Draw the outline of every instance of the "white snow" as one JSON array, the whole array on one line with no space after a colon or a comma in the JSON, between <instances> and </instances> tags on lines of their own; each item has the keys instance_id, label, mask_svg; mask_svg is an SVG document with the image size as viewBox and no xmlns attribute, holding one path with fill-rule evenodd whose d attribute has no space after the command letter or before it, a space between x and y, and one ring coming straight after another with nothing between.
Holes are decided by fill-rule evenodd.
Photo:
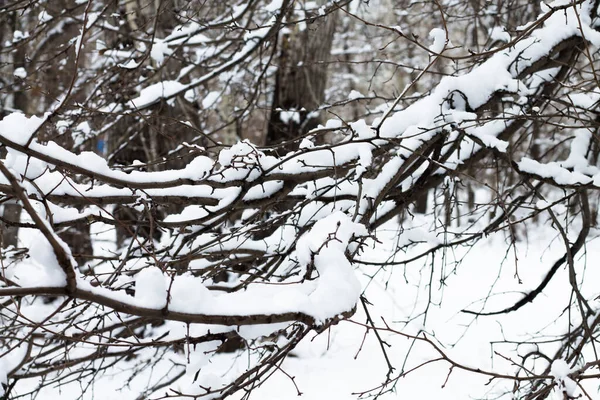
<instances>
[{"instance_id":1,"label":"white snow","mask_svg":"<svg viewBox=\"0 0 600 400\"><path fill-rule=\"evenodd\" d=\"M134 69L138 68L140 64L133 59L129 59L127 63L123 64L118 64L119 67L126 69Z\"/></svg>"},{"instance_id":2,"label":"white snow","mask_svg":"<svg viewBox=\"0 0 600 400\"><path fill-rule=\"evenodd\" d=\"M44 10L40 12L38 16L38 19L40 23L44 23L49 21L52 20L53 17L45 10Z\"/></svg>"},{"instance_id":3,"label":"white snow","mask_svg":"<svg viewBox=\"0 0 600 400\"><path fill-rule=\"evenodd\" d=\"M134 108L143 108L153 103L162 98L167 98L185 89L186 85L180 83L176 81L160 81L141 90L139 96L129 101Z\"/></svg>"},{"instance_id":4,"label":"white snow","mask_svg":"<svg viewBox=\"0 0 600 400\"><path fill-rule=\"evenodd\" d=\"M514 360L535 347L514 344L538 331L546 337L562 334L572 327L565 314L551 315L551 303L567 304L571 290L566 269L561 269L542 297L515 314L474 320L460 311L466 309L499 309L535 287L563 250L553 244L556 234L542 223L529 242L514 242L514 260L506 250L507 237L483 238L483 243L434 252L417 262L404 262L464 234L414 215L403 220L401 229L392 221L375 232L380 243L371 239L365 226L357 223L369 210L376 214L395 206L392 200L373 207L372 202L406 165L408 158L425 143L443 133L451 143L460 132L467 134L460 147L443 166L435 165L437 173L457 167L483 146L505 153L510 145L498 136L515 117L541 110L527 109L528 99L545 82L554 79L557 69L546 70L530 80L518 79L521 72L568 36L586 34L591 43L600 44L600 35L590 27L591 22L584 15L580 26L572 9L552 15L541 30L491 57L463 76L445 77L431 93L402 110L399 102L371 124L364 120L344 122L351 133L331 147L318 146L306 137L298 150L278 159L245 140L219 152L217 161L199 155L184 169L155 172L125 172L110 167L105 159L89 151L77 155L55 143L32 140L27 151L43 155L44 162L9 148L5 164L18 176L34 180L22 184L29 195L64 194L93 198L122 195L145 201L150 196L176 195L212 200L211 206L191 205L164 220L170 223L202 219L237 200L246 202L264 199L283 189L285 180L307 172L329 171L345 163L353 163L355 173L345 177L329 176L294 187L292 195L306 202L288 215L281 213L286 222L267 237L256 239L249 232L269 209L244 210L245 221L227 221L219 230L200 233L180 248L202 250L189 256L207 256L191 261L188 273L172 276L162 272L158 259L183 243L177 231L154 243L161 251L124 262L124 272L114 287L92 286L89 277L77 272L79 288L131 305L203 315L273 315L295 311L312 317L317 325L359 306L353 321L329 329L325 335L308 337L280 367L296 376L306 398L353 399L351 393L377 386L386 372L378 342L360 324L367 320L358 300L363 291L373 304L373 320L381 327L382 315L400 335L382 329L394 365L410 368L438 356L419 341L406 341L402 334L428 334L458 362L511 375L515 372ZM141 370L126 386L116 376L100 377L93 384L111 396L122 389L124 399L156 376L168 378L170 369L185 370L184 378L173 386L202 396L208 387L219 388L253 365L255 355L244 349L232 355L215 352L218 340L171 352L150 371ZM398 381L398 392L408 398L499 398L511 389L505 381L465 375L440 361ZM600 185L600 171L587 160L593 133L585 129L574 129L568 158L550 162L521 158L520 170L565 185ZM205 82L251 54L270 28L273 19L246 33L242 50L220 67L186 85L177 80L140 84L139 93L124 112L145 108L159 100L183 93L193 101ZM24 287L63 286L66 278L47 239L38 235L27 239L31 257L2 269L2 273ZM177 340L235 329L247 340L259 339L259 345L278 347L286 343L285 324L267 324L249 327L210 326L166 321L143 339L149 342L164 333L166 340ZM248 275L231 272L228 281L217 284L193 274L219 264L224 253L228 262L244 256L290 254L268 280L253 282L247 289L230 293L222 289L247 282ZM150 56L160 66L174 45L197 43L199 58L217 51L198 23L190 22L168 37L154 40ZM0 122L1 137L24 146L45 119L12 112ZM68 221L86 215L110 216L110 212L93 207L80 214L77 209L32 200L39 214L47 220ZM504 107L505 120L479 121L474 111L499 91L518 104ZM255 389L259 399L284 399L294 394L289 381L277 371L270 382ZM561 392L578 395L568 362L559 359L551 365L551 374ZM387 157L376 177L364 175L373 164L373 151L390 138L403 143ZM54 170L55 163L85 170L98 181L91 187ZM430 32L432 53L441 53L449 44L446 31L437 27ZM395 189L408 191L430 165L426 161ZM23 314L42 321L48 310L35 298ZM210 91L201 101L203 109L216 107L224 91ZM585 108L596 105L594 93L572 98L574 105ZM301 122L298 110L282 110L280 116L283 123ZM598 274L590 268L582 287L597 291ZM350 263L350 256L360 249L362 260L387 264L377 267ZM555 343L542 343L534 349L555 355ZM554 200L551 196L532 204L540 210L549 207ZM85 121L74 128L87 136L95 130ZM328 120L323 130L342 127L342 119ZM181 229L195 231L209 225L196 221ZM233 68L219 78L237 80L240 73ZM164 182L166 188L142 190L135 187ZM107 263L97 268L107 277L116 267ZM283 2L275 0L264 9L274 14ZM459 180L445 179L448 191L459 186ZM491 31L491 36L510 41L508 33ZM0 359L0 383L6 380L6 368ZM135 296L118 289L134 283ZM587 248L590 261L597 256L596 245ZM353 90L348 96L351 101L363 95ZM351 200L337 199L342 193L357 197ZM431 277L445 280L439 286L431 283ZM473 225L490 223L485 215ZM120 180L120 184L102 184L102 180ZM585 260L579 257L574 262L579 269ZM382 398L396 398L397 393L385 393ZM118 54L133 60L131 51ZM125 256L113 248L116 260ZM292 270L291 279L278 280ZM123 370L136 361L125 360ZM231 8L236 15L243 7ZM112 343L102 343L112 351Z\"/></svg>"},{"instance_id":5,"label":"white snow","mask_svg":"<svg viewBox=\"0 0 600 400\"><path fill-rule=\"evenodd\" d=\"M35 116L28 117L21 113L17 112L13 112L0 120L0 135L1 135L18 144L25 145L32 135L46 119Z\"/></svg>"},{"instance_id":6,"label":"white snow","mask_svg":"<svg viewBox=\"0 0 600 400\"><path fill-rule=\"evenodd\" d=\"M558 359L552 362L550 374L554 377L556 383L561 392L565 393L571 398L577 398L576 394L577 390L577 385L568 375L572 372L565 360Z\"/></svg>"},{"instance_id":7,"label":"white snow","mask_svg":"<svg viewBox=\"0 0 600 400\"><path fill-rule=\"evenodd\" d=\"M13 75L19 78L24 79L27 77L27 72L24 67L19 67L14 70Z\"/></svg>"},{"instance_id":8,"label":"white snow","mask_svg":"<svg viewBox=\"0 0 600 400\"><path fill-rule=\"evenodd\" d=\"M433 43L429 48L433 53L438 54L444 50L446 46L448 41L447 37L447 33L444 29L438 28L434 28L429 32L429 37L432 39Z\"/></svg>"},{"instance_id":9,"label":"white snow","mask_svg":"<svg viewBox=\"0 0 600 400\"><path fill-rule=\"evenodd\" d=\"M220 100L221 96L221 92L216 91L212 91L207 94L202 100L202 106L204 109L208 109L216 105Z\"/></svg>"},{"instance_id":10,"label":"white snow","mask_svg":"<svg viewBox=\"0 0 600 400\"><path fill-rule=\"evenodd\" d=\"M167 285L166 278L160 269L152 266L143 268L135 277L135 295L136 305L148 308L163 308L167 303Z\"/></svg>"},{"instance_id":11,"label":"white snow","mask_svg":"<svg viewBox=\"0 0 600 400\"><path fill-rule=\"evenodd\" d=\"M360 93L360 92L356 90L353 90L349 93L348 98L349 100L353 100L364 97L364 95Z\"/></svg>"},{"instance_id":12,"label":"white snow","mask_svg":"<svg viewBox=\"0 0 600 400\"><path fill-rule=\"evenodd\" d=\"M208 289L203 284L200 278L194 277L190 273L175 277L171 290L172 294L169 304L169 309L173 311L192 313L197 312L197 310L205 309L211 307L212 297Z\"/></svg>"},{"instance_id":13,"label":"white snow","mask_svg":"<svg viewBox=\"0 0 600 400\"><path fill-rule=\"evenodd\" d=\"M163 64L165 57L171 54L173 52L169 48L168 43L164 41L159 39L155 39L154 43L152 44L152 48L150 54L151 57L159 66Z\"/></svg>"},{"instance_id":14,"label":"white snow","mask_svg":"<svg viewBox=\"0 0 600 400\"><path fill-rule=\"evenodd\" d=\"M560 185L584 185L592 182L592 178L577 172L572 172L555 162L543 164L528 158L523 158L518 164L520 170L524 172L533 174L545 178L550 178Z\"/></svg>"},{"instance_id":15,"label":"white snow","mask_svg":"<svg viewBox=\"0 0 600 400\"><path fill-rule=\"evenodd\" d=\"M280 119L284 124L288 124L291 122L290 121L295 123L298 124L300 123L300 113L295 110L281 110L279 113Z\"/></svg>"},{"instance_id":16,"label":"white snow","mask_svg":"<svg viewBox=\"0 0 600 400\"><path fill-rule=\"evenodd\" d=\"M490 38L494 41L500 41L505 42L507 43L511 41L511 37L504 27L500 27L496 26L491 29L490 34Z\"/></svg>"}]
</instances>

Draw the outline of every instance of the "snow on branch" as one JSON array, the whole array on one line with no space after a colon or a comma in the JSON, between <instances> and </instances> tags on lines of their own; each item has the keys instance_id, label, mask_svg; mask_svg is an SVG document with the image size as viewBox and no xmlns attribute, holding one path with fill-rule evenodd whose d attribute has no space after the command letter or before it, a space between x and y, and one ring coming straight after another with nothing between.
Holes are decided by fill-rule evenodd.
<instances>
[{"instance_id":1,"label":"snow on branch","mask_svg":"<svg viewBox=\"0 0 600 400\"><path fill-rule=\"evenodd\" d=\"M457 73L445 75L413 100L406 99L422 77L453 55L447 52L450 32L439 4L443 28L435 28L434 57L397 97L366 111L352 110L321 126L325 103L309 111L285 98L281 80L283 63L303 50L292 46L294 35L310 35L342 9L366 26L381 28L406 40L405 29L369 23L352 2L301 5L287 0L266 2L243 1L207 12L207 18L188 10L173 18L159 1L153 19L129 6L101 7L94 1L73 3L74 10L85 17L74 42L72 66L67 95L51 100L44 117L26 116L16 90L0 122L0 188L4 201L3 223L37 235L26 250L15 244L6 247L0 277L0 299L14 322L5 327L12 354L6 366L0 355L0 397L8 378L29 379L108 358L147 357L159 362L168 351L186 360L182 371L165 373L166 381L147 389L150 394L169 386L168 398L183 396L217 398L248 388L272 372L310 331L322 332L355 314L360 299L367 315L367 330L376 332L389 368L388 383L393 370L379 332L397 333L388 325L380 329L370 316L356 268L379 263L364 256L381 241L386 224L400 224L392 258L384 266L405 265L444 249L467 245L497 231L506 231L516 242L513 220L525 221L547 210L555 226L560 226L552 207L579 198L584 226L574 246L561 230L567 251L533 292L504 313L518 309L541 293L562 264L574 269L573 255L584 246L591 214L585 190L600 189L600 171L594 163L598 94L595 86L559 105L555 95L559 90L579 88L572 80L585 75L580 64L600 42L594 1L542 4L542 13L513 38L505 31L507 45L455 58L472 61ZM244 348L254 350L245 368L218 375L199 372L217 356ZM552 380L565 396L576 396L576 377L561 358L534 379ZM247 138L267 125L281 124L298 131L294 140L257 145ZM288 102L289 119L263 117L268 101ZM462 178L497 196L485 202L473 190L462 201ZM82 244L83 232L92 226L99 238L111 231L115 237ZM361 95L358 86L341 103L377 99L377 94ZM443 360L460 367L426 336L406 336L433 346ZM546 185L573 192L546 202ZM453 205L471 207L466 222L453 214ZM77 356L57 362L64 346L77 347ZM555 136L539 131L538 125L551 120L556 126ZM41 14L37 21L60 31L53 17ZM396 261L395 254L414 248L420 251ZM87 53L91 36L97 39L97 53ZM10 78L25 80L32 75L19 70ZM29 37L15 32L10 47ZM540 201L525 214L521 211L538 195ZM43 342L45 335L60 338L61 344ZM492 376L492 372L461 367L466 371ZM429 49L413 34L415 48ZM183 389L173 384L181 378L190 384ZM486 171L493 162L502 175ZM16 219L5 211L19 206ZM532 130L530 146L522 144ZM417 202L425 202L425 210L417 210ZM289 74L304 79L301 70ZM20 320L32 334L21 331ZM273 80L275 89L262 89ZM588 124L576 112L595 122Z\"/></svg>"}]
</instances>

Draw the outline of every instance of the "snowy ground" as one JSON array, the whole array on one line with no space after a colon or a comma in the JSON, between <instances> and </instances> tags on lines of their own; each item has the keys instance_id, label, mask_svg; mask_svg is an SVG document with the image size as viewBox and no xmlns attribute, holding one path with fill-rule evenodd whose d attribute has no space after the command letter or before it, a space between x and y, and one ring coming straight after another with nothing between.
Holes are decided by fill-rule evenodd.
<instances>
[{"instance_id":1,"label":"snowy ground","mask_svg":"<svg viewBox=\"0 0 600 400\"><path fill-rule=\"evenodd\" d=\"M567 271L563 267L541 296L532 303L509 315L475 318L460 311L464 309L492 311L510 306L526 292L536 287L552 263L564 253L564 246L550 229L542 225L535 228L512 249L501 235L493 236L472 247L463 247L454 252L437 252L425 260L383 269L373 266L362 266L359 271L367 299L373 304L368 309L378 326L383 326L382 316L392 328L407 334L418 334L423 327L430 337L442 345L447 355L459 363L476 368L514 375L515 368L507 359L519 362L519 355L531 347L506 342L522 342L539 337L541 330L545 339L568 330L568 315L560 315L569 302L570 293ZM303 400L337 400L354 399L359 394L378 387L384 380L387 369L379 343L372 331L365 336L365 314L360 304L352 321L345 321L317 336L313 335L303 342L264 385L254 390L250 398L265 400L297 399L297 387ZM508 399L511 383L463 371L456 368L450 373L449 363L442 361L424 366L398 381L394 391L382 395L382 399L408 398L439 399L499 398ZM162 375L173 373L172 363L165 363L157 369L141 372L129 385L119 380L119 371L94 383L85 389L87 399L136 399L140 394L140 387ZM392 377L438 356L431 348L396 334L381 332L382 338L392 346L386 349L391 363L396 368ZM577 261L584 294L600 293L600 278L596 262L600 256L600 247L593 240ZM70 385L43 390L40 399L77 399L83 387L79 381ZM391 231L378 233L384 239L383 246L369 252L363 258L372 260L386 260L389 253L383 250L394 245L397 233ZM587 381L585 389L593 397L598 394L598 382ZM218 358L210 367L214 370L232 373L231 364L218 365ZM539 349L552 354L557 345L550 343ZM233 367L233 372L244 367L242 363ZM427 245L422 245L412 253L425 249ZM514 276L517 269L522 283ZM558 399L563 397L555 392L553 398ZM400 261L404 255L400 254L395 260ZM576 324L577 316L570 316ZM35 385L34 380L25 385Z\"/></svg>"},{"instance_id":2,"label":"snowy ground","mask_svg":"<svg viewBox=\"0 0 600 400\"><path fill-rule=\"evenodd\" d=\"M566 317L558 318L569 301L570 291L566 272L563 268L540 297L520 310L507 316L474 318L459 311L466 308L477 310L493 284L492 292L498 294L487 301L486 310L491 311L504 308L521 297L520 293L533 289L543 278L550 265L561 256L564 249L549 230L541 227L536 229L534 240L517 245L518 270L522 285L515 276L515 255L502 238L496 237L475 246L466 254L446 254L447 266L441 268L443 254L436 254L437 266L433 273L432 302L427 315L426 330L444 344L446 354L459 363L478 368L510 374L516 369L500 356L519 361L519 356L531 346L497 343L504 341L526 341L543 329L545 335L560 334L568 329ZM372 331L368 336L362 350L358 352L364 333L363 327L349 322L342 322L328 334L321 335L311 342L305 341L298 350L299 358L288 358L282 368L294 378L304 400L335 399L353 399L360 393L380 385L388 370L379 345ZM427 303L427 290L431 270L421 262L387 269L378 280L371 281L366 292L368 298L374 305L370 313L382 315L394 328L413 335L423 326L423 315L407 325L401 322L420 315ZM511 388L508 383L495 380L488 384L490 378L454 369L448 378L449 364L441 361L424 367L399 380L394 393L389 393L380 398L460 399L481 398L495 398ZM429 348L417 344L405 358L413 341L394 335L384 335L386 341L391 344L388 353L394 368L407 370L436 356ZM256 399L270 399L293 398L296 392L292 381L282 373L278 373L254 394ZM584 290L600 291L597 266L591 261L585 274ZM577 261L581 267L587 259L598 260L599 246L588 246L586 255ZM593 398L600 393L598 382L588 382L585 389ZM360 308L352 321L365 322L364 312ZM439 285L440 273L448 277L445 288ZM552 355L555 345L546 345L545 349ZM462 262L454 269L453 261L461 258ZM555 393L553 398L562 399L562 394ZM363 284L367 285L369 279L364 275ZM386 291L381 281L389 283Z\"/></svg>"}]
</instances>

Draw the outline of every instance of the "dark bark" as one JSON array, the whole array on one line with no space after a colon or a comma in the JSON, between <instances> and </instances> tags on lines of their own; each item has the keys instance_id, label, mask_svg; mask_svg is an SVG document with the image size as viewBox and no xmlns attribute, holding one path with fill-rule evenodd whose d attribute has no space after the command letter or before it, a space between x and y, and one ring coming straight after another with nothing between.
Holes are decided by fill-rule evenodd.
<instances>
[{"instance_id":1,"label":"dark bark","mask_svg":"<svg viewBox=\"0 0 600 400\"><path fill-rule=\"evenodd\" d=\"M279 61L275 82L275 86L269 126L266 141L266 145L272 145L293 140L317 126L320 121L320 116L315 113L322 104L325 98L325 89L327 81L327 67L330 55L336 23L336 12L329 15L306 23L305 29L301 30L301 25L295 25L292 31L283 35L281 39ZM295 146L285 146L289 150Z\"/></svg>"},{"instance_id":2,"label":"dark bark","mask_svg":"<svg viewBox=\"0 0 600 400\"><path fill-rule=\"evenodd\" d=\"M19 229L17 225L2 223L2 247L6 248L11 246L18 247L18 235ZM22 208L20 204L4 204L3 215L4 221L11 221L18 224L20 221L20 216ZM21 83L13 95L13 107L26 113L28 104L27 100L27 96L22 83ZM25 67L25 49L23 45L15 52L14 59L14 69ZM13 27L12 31L20 29L21 25L16 13L12 13L10 23Z\"/></svg>"}]
</instances>

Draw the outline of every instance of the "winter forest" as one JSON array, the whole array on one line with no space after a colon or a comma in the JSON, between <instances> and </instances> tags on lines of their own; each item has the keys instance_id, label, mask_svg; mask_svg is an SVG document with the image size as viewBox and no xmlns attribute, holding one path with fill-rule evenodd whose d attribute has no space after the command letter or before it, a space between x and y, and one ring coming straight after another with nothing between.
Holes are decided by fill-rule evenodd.
<instances>
[{"instance_id":1,"label":"winter forest","mask_svg":"<svg viewBox=\"0 0 600 400\"><path fill-rule=\"evenodd\" d=\"M596 399L600 397L600 77L600 0L240 0L0 0L0 399L136 400L153 399L296 399L331 400L370 399Z\"/></svg>"}]
</instances>

